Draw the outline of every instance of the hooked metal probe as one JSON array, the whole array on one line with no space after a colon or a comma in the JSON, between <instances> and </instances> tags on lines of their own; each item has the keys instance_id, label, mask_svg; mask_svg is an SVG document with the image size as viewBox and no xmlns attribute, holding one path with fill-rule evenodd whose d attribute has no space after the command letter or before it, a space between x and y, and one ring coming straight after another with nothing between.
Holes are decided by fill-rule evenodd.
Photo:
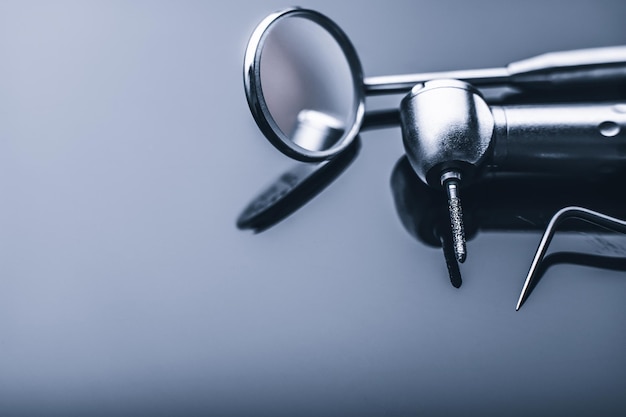
<instances>
[{"instance_id":1,"label":"hooked metal probe","mask_svg":"<svg viewBox=\"0 0 626 417\"><path fill-rule=\"evenodd\" d=\"M531 266L525 281L516 306L516 311L518 311L525 300L530 287L540 263L544 257L550 243L554 235L556 227L562 222L569 218L577 218L608 229L617 232L626 233L626 221L615 218L595 211L580 207L573 206L567 207L560 210L553 216L544 233L532 262Z\"/></svg>"}]
</instances>

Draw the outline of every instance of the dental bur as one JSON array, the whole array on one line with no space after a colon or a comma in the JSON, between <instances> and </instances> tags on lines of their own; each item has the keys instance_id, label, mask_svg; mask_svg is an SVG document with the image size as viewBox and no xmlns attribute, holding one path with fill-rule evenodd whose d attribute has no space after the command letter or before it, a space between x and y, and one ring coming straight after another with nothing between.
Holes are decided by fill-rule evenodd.
<instances>
[{"instance_id":1,"label":"dental bur","mask_svg":"<svg viewBox=\"0 0 626 417\"><path fill-rule=\"evenodd\" d=\"M446 190L448 201L448 206L453 244L455 256L458 262L463 263L466 258L466 243L464 230L462 208L458 190L461 177L460 173L453 171L448 171L443 174L441 178L441 184Z\"/></svg>"}]
</instances>

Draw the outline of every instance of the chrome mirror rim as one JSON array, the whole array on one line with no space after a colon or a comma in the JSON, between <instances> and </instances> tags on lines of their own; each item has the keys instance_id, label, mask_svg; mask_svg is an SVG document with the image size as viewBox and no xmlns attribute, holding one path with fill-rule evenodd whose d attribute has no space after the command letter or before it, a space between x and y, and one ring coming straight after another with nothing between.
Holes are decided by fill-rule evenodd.
<instances>
[{"instance_id":1,"label":"chrome mirror rim","mask_svg":"<svg viewBox=\"0 0 626 417\"><path fill-rule=\"evenodd\" d=\"M266 138L280 151L291 158L305 162L315 162L330 159L348 147L356 138L360 130L365 112L365 89L363 83L363 71L356 50L345 33L334 22L324 15L313 10L294 7L270 14L258 24L251 36L246 49L244 60L244 88L249 107L255 121ZM344 54L351 70L355 101L355 105L350 116L350 125L338 143L328 149L319 151L310 150L297 145L281 131L271 114L262 92L260 68L261 54L264 41L272 26L278 22L289 17L299 17L308 19L318 24L334 38Z\"/></svg>"}]
</instances>

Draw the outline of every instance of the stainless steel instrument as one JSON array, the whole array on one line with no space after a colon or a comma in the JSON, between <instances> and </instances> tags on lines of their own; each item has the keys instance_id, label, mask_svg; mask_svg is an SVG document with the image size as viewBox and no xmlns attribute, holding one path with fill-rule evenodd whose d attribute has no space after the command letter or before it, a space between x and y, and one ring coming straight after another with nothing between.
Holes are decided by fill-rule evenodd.
<instances>
[{"instance_id":1,"label":"stainless steel instrument","mask_svg":"<svg viewBox=\"0 0 626 417\"><path fill-rule=\"evenodd\" d=\"M347 151L362 129L400 124L407 157L414 171L423 182L435 188L443 188L447 196L450 221L451 248L457 262L463 262L467 255L461 198L464 185L497 175L558 176L571 177L620 175L626 170L626 46L620 46L549 53L512 63L504 67L365 78L356 50L345 33L329 18L315 11L298 8L291 8L268 15L254 30L246 50L244 62L244 85L249 107L257 124L267 139L278 149L289 157L307 163L323 163L320 167L347 160L337 157ZM365 111L367 96L406 93L399 108L375 113ZM506 88L516 92L506 100L488 96L485 89ZM303 175L297 184L308 184ZM344 169L328 170L338 175Z\"/></svg>"}]
</instances>

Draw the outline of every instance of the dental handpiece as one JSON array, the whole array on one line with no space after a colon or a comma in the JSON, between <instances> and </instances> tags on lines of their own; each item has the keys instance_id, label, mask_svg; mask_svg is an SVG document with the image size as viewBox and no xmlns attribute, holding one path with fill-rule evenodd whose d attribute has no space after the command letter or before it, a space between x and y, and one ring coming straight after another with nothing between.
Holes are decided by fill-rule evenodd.
<instances>
[{"instance_id":1,"label":"dental handpiece","mask_svg":"<svg viewBox=\"0 0 626 417\"><path fill-rule=\"evenodd\" d=\"M401 103L400 112L403 138L408 160L421 181L435 187L443 186L450 193L450 178L454 179L454 201L450 198L450 214L456 258L462 263L466 254L460 199L459 186L489 175L506 174L535 175L539 174L577 177L611 175L626 171L626 102L492 106L487 104L478 90L469 84L458 80L434 80L415 86Z\"/></svg>"},{"instance_id":2,"label":"dental handpiece","mask_svg":"<svg viewBox=\"0 0 626 417\"><path fill-rule=\"evenodd\" d=\"M375 95L395 93L407 93L414 85L437 79L456 79L468 82L477 87L498 87L507 86L524 90L547 90L606 84L623 84L626 77L626 46L611 46L613 47L592 48L548 53L511 63L507 67L434 72L416 74L368 77L364 79L365 90L367 95Z\"/></svg>"}]
</instances>

